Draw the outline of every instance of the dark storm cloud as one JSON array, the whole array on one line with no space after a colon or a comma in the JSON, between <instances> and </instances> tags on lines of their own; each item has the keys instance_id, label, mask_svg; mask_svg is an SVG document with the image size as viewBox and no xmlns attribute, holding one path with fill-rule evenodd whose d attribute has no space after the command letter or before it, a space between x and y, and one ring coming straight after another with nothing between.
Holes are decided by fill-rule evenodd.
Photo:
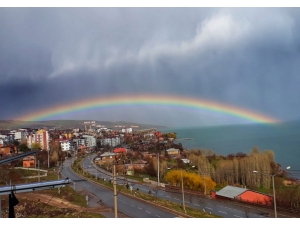
<instances>
[{"instance_id":1,"label":"dark storm cloud","mask_svg":"<svg viewBox=\"0 0 300 225\"><path fill-rule=\"evenodd\" d=\"M139 93L163 93L205 98L265 113L283 120L298 119L300 108L297 98L299 91L300 25L299 9L294 8L87 8L0 8L0 79L0 101L5 106L1 111L1 118L12 118L16 108L21 107L26 112L62 102L66 102L84 98L114 94ZM173 115L175 120L181 116Z\"/></svg>"}]
</instances>

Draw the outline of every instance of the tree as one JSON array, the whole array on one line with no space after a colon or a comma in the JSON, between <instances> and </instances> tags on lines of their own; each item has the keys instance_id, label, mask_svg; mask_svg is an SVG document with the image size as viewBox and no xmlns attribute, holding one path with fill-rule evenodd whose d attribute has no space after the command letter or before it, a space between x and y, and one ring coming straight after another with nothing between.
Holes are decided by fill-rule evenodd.
<instances>
[{"instance_id":1,"label":"tree","mask_svg":"<svg viewBox=\"0 0 300 225\"><path fill-rule=\"evenodd\" d=\"M215 190L216 183L209 177L205 176L203 176L193 173L188 172L184 170L170 170L165 177L165 180L176 186L181 186L182 180L183 182L183 186L188 189L195 190L199 190L204 191L206 185L206 190Z\"/></svg>"},{"instance_id":2,"label":"tree","mask_svg":"<svg viewBox=\"0 0 300 225\"><path fill-rule=\"evenodd\" d=\"M26 144L20 144L19 147L19 151L23 152L24 153L32 150L29 148L28 147Z\"/></svg>"},{"instance_id":3,"label":"tree","mask_svg":"<svg viewBox=\"0 0 300 225\"><path fill-rule=\"evenodd\" d=\"M35 142L31 144L31 149L34 150L40 150L41 149L41 145L39 143Z\"/></svg>"}]
</instances>

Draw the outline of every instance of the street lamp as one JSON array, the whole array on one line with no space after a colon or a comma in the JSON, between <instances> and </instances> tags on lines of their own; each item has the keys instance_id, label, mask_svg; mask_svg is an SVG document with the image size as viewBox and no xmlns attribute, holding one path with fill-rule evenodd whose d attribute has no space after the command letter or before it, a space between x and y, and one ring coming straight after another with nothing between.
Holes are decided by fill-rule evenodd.
<instances>
[{"instance_id":1,"label":"street lamp","mask_svg":"<svg viewBox=\"0 0 300 225\"><path fill-rule=\"evenodd\" d=\"M202 173L200 174L203 175L204 187L204 195L206 195L206 174ZM195 168L195 165L192 165L192 168ZM198 171L198 176L199 174L199 169Z\"/></svg>"},{"instance_id":2,"label":"street lamp","mask_svg":"<svg viewBox=\"0 0 300 225\"><path fill-rule=\"evenodd\" d=\"M183 180L182 169L180 170L181 178L181 182L182 196L182 203L185 214L186 212L185 206L184 193ZM169 170L172 168L167 168Z\"/></svg>"},{"instance_id":3,"label":"street lamp","mask_svg":"<svg viewBox=\"0 0 300 225\"><path fill-rule=\"evenodd\" d=\"M275 218L277 218L277 213L276 202L275 189L275 185L274 178L275 176L281 174L279 173L271 175L270 175L272 179L273 193L274 210ZM290 169L290 166L289 166L285 169ZM254 173L258 173L258 171L253 171Z\"/></svg>"},{"instance_id":4,"label":"street lamp","mask_svg":"<svg viewBox=\"0 0 300 225\"><path fill-rule=\"evenodd\" d=\"M182 168L181 170L181 181L182 191L182 195L183 207L185 214L186 212L185 205L184 196L184 192L183 181Z\"/></svg>"}]
</instances>

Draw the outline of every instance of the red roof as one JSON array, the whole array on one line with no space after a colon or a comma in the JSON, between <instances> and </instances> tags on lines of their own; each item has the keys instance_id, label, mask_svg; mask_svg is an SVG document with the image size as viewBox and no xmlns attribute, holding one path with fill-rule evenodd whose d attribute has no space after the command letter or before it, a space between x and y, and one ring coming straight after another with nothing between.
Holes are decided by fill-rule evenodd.
<instances>
[{"instance_id":1,"label":"red roof","mask_svg":"<svg viewBox=\"0 0 300 225\"><path fill-rule=\"evenodd\" d=\"M126 153L126 149L124 148L116 148L118 149L114 149L113 152L116 153Z\"/></svg>"}]
</instances>

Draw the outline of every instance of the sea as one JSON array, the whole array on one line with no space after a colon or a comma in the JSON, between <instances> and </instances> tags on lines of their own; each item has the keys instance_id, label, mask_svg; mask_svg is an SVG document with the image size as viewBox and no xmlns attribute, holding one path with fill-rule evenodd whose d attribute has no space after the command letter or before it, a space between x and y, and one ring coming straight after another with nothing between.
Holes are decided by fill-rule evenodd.
<instances>
[{"instance_id":1,"label":"sea","mask_svg":"<svg viewBox=\"0 0 300 225\"><path fill-rule=\"evenodd\" d=\"M251 124L235 125L187 127L178 127L161 129L160 131L164 133L167 132L174 132L178 135L174 143L181 143L184 149L190 150L193 149L209 149L218 155L226 156L229 154L234 154L241 152L248 154L256 145L260 151L267 150L272 150L275 155L275 162L280 164L283 170L290 165L289 176L300 179L300 121L294 121L292 122L274 124Z\"/></svg>"}]
</instances>

